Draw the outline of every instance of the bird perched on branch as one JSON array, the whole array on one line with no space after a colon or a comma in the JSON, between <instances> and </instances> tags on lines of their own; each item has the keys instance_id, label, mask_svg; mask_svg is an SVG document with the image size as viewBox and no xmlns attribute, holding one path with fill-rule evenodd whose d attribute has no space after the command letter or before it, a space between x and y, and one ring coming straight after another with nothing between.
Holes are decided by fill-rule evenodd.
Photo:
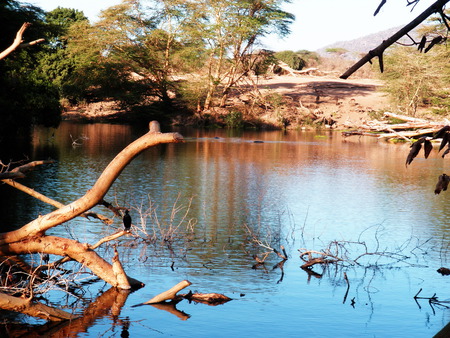
<instances>
[{"instance_id":1,"label":"bird perched on branch","mask_svg":"<svg viewBox=\"0 0 450 338\"><path fill-rule=\"evenodd\" d=\"M128 210L127 211L126 209L125 214L123 217L123 221L124 227L126 231L129 231L131 227L132 220Z\"/></svg>"}]
</instances>

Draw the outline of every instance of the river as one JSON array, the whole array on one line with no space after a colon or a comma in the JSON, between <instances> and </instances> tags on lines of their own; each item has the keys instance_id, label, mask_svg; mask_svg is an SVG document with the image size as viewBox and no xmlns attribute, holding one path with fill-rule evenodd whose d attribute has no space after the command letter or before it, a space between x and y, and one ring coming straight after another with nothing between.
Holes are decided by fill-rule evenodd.
<instances>
[{"instance_id":1,"label":"river","mask_svg":"<svg viewBox=\"0 0 450 338\"><path fill-rule=\"evenodd\" d=\"M450 313L445 300L450 297L450 276L441 276L436 270L442 266L450 267L448 191L435 196L434 189L438 176L447 170L448 159L442 159L435 149L426 161L422 153L406 168L405 162L409 147L405 144L390 144L368 137L342 137L340 133L331 131L252 131L177 129L185 137L186 143L155 146L139 155L122 173L105 198L108 202L130 208L136 237L128 236L116 241L122 262L129 275L145 283L145 287L129 295L119 313L99 317L84 331L72 332L72 336L87 337L141 336L210 337L252 336L257 337L431 337L450 321ZM128 144L146 132L144 127L103 124L78 124L65 122L57 129L36 128L32 136L32 146L27 155L33 160L52 158L56 163L39 167L20 182L56 200L66 204L80 197L89 189L112 158ZM2 184L0 222L5 230L17 227L53 209ZM193 283L187 290L203 293L216 292L232 298L230 302L215 307L182 300L171 313L150 305L136 306L185 279ZM121 221L117 216L110 227L97 220L80 218L53 229L49 233L73 238L92 244L121 227ZM52 303L78 313L108 287L102 282L91 281L80 300L56 289L50 292ZM309 271L299 268L304 263L298 252L327 250L344 260L337 264L315 265ZM284 263L269 247L282 251L282 245L289 257ZM43 325L42 321L19 318L12 320L34 326ZM420 289L420 297L437 296L441 302L432 304L426 299L413 299ZM111 245L98 249L106 259L112 255ZM95 207L96 212L113 217L105 208ZM256 266L255 255L266 262ZM89 275L81 274L79 278L90 279Z\"/></svg>"}]
</instances>

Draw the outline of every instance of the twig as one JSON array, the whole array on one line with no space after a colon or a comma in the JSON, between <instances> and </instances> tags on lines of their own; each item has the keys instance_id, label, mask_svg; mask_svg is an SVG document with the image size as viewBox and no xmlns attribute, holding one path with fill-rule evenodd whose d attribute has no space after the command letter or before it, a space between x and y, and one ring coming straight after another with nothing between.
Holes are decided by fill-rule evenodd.
<instances>
[{"instance_id":1,"label":"twig","mask_svg":"<svg viewBox=\"0 0 450 338\"><path fill-rule=\"evenodd\" d=\"M345 303L349 292L350 287L350 283L347 276L346 272L344 272L344 279L347 283L347 288L346 292L344 296L343 303Z\"/></svg>"}]
</instances>

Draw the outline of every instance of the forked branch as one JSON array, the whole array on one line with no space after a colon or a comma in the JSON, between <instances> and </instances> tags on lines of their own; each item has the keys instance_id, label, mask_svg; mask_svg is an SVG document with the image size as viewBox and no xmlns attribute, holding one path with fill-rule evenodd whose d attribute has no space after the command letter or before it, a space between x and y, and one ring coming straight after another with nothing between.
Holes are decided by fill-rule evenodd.
<instances>
[{"instance_id":1,"label":"forked branch","mask_svg":"<svg viewBox=\"0 0 450 338\"><path fill-rule=\"evenodd\" d=\"M16 34L16 36L13 42L8 48L1 52L0 53L0 60L4 58L20 47L21 48L31 46L42 42L46 40L44 39L38 39L27 43L23 43L23 35L25 31L31 24L32 23L25 22L21 27Z\"/></svg>"}]
</instances>

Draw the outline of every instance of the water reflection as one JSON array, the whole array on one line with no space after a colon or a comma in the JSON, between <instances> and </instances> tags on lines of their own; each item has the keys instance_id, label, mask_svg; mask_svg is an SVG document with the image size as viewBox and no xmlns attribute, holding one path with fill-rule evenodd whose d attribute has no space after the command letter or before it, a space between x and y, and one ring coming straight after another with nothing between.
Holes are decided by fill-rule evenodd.
<instances>
[{"instance_id":1,"label":"water reflection","mask_svg":"<svg viewBox=\"0 0 450 338\"><path fill-rule=\"evenodd\" d=\"M129 296L129 304L135 304L181 279L189 279L201 291L222 292L237 300L213 310L181 304L178 310L191 316L182 326L156 309L124 309L119 317L147 320L146 325L157 331L178 336L206 336L213 330L227 335L251 331L257 336L287 335L346 336L350 334L395 336L414 331L419 336L428 336L446 324L446 311L426 320L411 299L421 287L429 293L440 292L445 297L448 281L434 273L437 268L448 263L449 212L445 195L434 196L434 185L439 174L446 170L446 162L434 152L429 159L417 158L410 167L404 168L408 145L395 145L379 142L372 138L344 138L338 133L330 132L274 131L266 132L211 130L178 130L187 139L184 144L160 145L142 153L123 172L106 197L108 201L132 208L133 221L139 222L138 209L153 204L156 210L160 227L179 225L183 213L173 214L174 205L189 205L189 218L197 220L193 234L177 239L170 248L160 242L137 246L132 238L122 240L120 249L127 272L151 287ZM92 185L109 162L120 150L145 132L145 128L117 125L63 123L57 130L35 129L33 147L28 155L33 159L53 158L57 163L37 169L23 183L62 203L68 203L82 196ZM301 271L297 248L323 249L333 240L366 242L370 251L402 248L416 266L362 269L357 267L316 268L311 272ZM52 208L1 185L0 195L9 196L0 213L0 223L17 227ZM66 227L52 230L57 235L70 229L79 240L92 243L121 225L121 219L116 219L112 229L95 220L75 219ZM285 245L290 256L280 269L278 256L271 254L264 265L254 268L253 254L262 254L269 249L254 242L252 235L268 246ZM111 324L100 320L90 330L95 336ZM146 330L143 326L131 324L126 331L137 336ZM347 273L350 286L347 301L343 302L348 285L342 272ZM324 311L330 314L325 326L322 315ZM293 315L298 319L294 324L290 319ZM254 318L248 318L248 313L255 313Z\"/></svg>"}]
</instances>

